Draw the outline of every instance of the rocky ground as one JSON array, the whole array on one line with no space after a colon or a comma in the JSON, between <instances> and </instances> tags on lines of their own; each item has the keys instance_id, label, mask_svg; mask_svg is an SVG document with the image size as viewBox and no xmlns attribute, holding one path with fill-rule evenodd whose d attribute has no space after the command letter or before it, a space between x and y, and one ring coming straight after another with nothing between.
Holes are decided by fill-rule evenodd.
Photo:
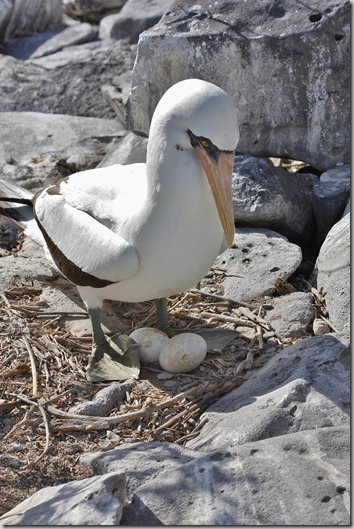
<instances>
[{"instance_id":1,"label":"rocky ground","mask_svg":"<svg viewBox=\"0 0 354 529\"><path fill-rule=\"evenodd\" d=\"M145 161L146 138L126 129L125 112L130 126L144 133L159 94L178 77L197 75L228 88L239 105L242 145L233 170L233 201L236 229L233 247L219 257L209 274L195 288L168 299L172 327L179 329L229 330L228 338L220 334L201 365L190 374L172 375L155 364L142 366L138 380L109 384L91 384L84 376L91 345L89 321L76 289L54 271L40 249L4 220L0 222L0 367L1 476L0 523L19 525L341 525L349 524L350 276L350 180L346 120L343 109L347 108L347 78L345 64L348 29L347 2L315 2L310 12L304 5L296 14L285 2L250 16L225 2L219 13L206 10L202 0L192 8L184 1L168 10L170 1L147 2L138 10L136 0L92 2L50 0L51 18L41 11L41 2L18 2L15 10L5 1L0 16L0 164L1 176L35 192L50 172L63 175L98 166ZM156 324L153 303L129 304L105 302L104 326L108 334ZM316 75L283 51L295 49L308 58L308 48L319 51L311 59ZM249 37L250 25L236 25L244 18L256 25L263 38L236 40L234 33ZM276 101L257 89L255 70L263 87L283 87ZM234 63L237 57L252 58L255 45L264 61ZM328 133L328 103L337 115L332 136ZM293 98L295 79L306 79L301 86L301 106ZM194 60L204 44L209 49L202 66ZM138 39L143 30L155 24L166 13L158 25ZM245 85L233 74L243 68ZM335 77L325 75L333 61ZM274 43L285 42L279 53ZM321 139L313 132L323 128Z\"/></svg>"},{"instance_id":2,"label":"rocky ground","mask_svg":"<svg viewBox=\"0 0 354 529\"><path fill-rule=\"evenodd\" d=\"M1 349L0 353L2 396L0 408L4 415L2 420L4 449L1 458L1 464L6 472L0 477L8 493L0 499L2 515L30 495L44 487L90 476L92 472L79 459L83 453L107 450L129 442L163 440L185 445L186 441L197 437L205 420L201 419L202 412L221 395L242 384L254 369L258 369L283 348L312 335L312 308L317 317L326 322L328 315L323 296L314 290L310 295L311 314L294 337L279 338L263 318L270 299L254 299L246 308L222 295L221 281L228 273L216 266L196 289L170 299L169 304L172 324L178 328L224 328L238 331L238 336L226 347L209 354L201 366L191 374L171 375L161 370L158 365L144 366L138 381L126 383L120 395L101 398L105 403L105 410L94 408L95 396L111 385L89 383L84 376L91 345L89 333L82 336L88 328L86 317L73 287L53 273L43 258L39 258L34 266L26 261L33 252L16 239L14 250L8 251L10 240L5 242L2 234L2 259L9 260L5 287L1 292ZM149 303L137 305L110 303L108 309L112 310L126 332L135 328L154 325L154 307ZM280 281L273 294L279 294L310 291L304 277L295 275L288 281ZM73 415L61 416L60 411L67 412L84 402L85 408L81 413L99 415L101 424L79 423ZM105 417L126 417L107 427ZM63 306L64 296L75 297L70 307ZM205 289L209 292L219 292L220 298L200 294Z\"/></svg>"}]
</instances>

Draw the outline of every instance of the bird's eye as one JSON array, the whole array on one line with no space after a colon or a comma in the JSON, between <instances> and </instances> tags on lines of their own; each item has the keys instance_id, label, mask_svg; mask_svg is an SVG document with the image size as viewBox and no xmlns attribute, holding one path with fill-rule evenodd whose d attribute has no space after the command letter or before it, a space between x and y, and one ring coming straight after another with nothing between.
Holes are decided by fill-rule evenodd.
<instances>
[{"instance_id":1,"label":"bird's eye","mask_svg":"<svg viewBox=\"0 0 354 529\"><path fill-rule=\"evenodd\" d=\"M207 140L203 139L200 142L202 146L206 148L210 148L210 144Z\"/></svg>"}]
</instances>

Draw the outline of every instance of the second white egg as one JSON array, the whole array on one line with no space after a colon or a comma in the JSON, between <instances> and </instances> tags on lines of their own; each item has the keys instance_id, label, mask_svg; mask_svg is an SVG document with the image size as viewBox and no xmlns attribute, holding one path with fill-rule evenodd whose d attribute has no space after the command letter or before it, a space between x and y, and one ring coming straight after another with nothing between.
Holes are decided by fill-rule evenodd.
<instances>
[{"instance_id":1,"label":"second white egg","mask_svg":"<svg viewBox=\"0 0 354 529\"><path fill-rule=\"evenodd\" d=\"M159 356L159 362L162 369L174 373L183 373L191 371L201 364L205 358L207 353L207 343L202 337L194 333L182 333L170 339L163 347Z\"/></svg>"}]
</instances>

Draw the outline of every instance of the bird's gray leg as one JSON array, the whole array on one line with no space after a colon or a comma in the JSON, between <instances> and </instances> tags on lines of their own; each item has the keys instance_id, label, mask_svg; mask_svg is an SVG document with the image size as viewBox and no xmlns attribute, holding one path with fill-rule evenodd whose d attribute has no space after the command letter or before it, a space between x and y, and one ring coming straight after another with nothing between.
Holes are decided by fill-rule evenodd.
<instances>
[{"instance_id":1,"label":"bird's gray leg","mask_svg":"<svg viewBox=\"0 0 354 529\"><path fill-rule=\"evenodd\" d=\"M88 311L92 327L92 331L93 345L98 346L102 345L106 342L106 338L103 332L101 324L100 316L100 312L101 312L100 308L89 308Z\"/></svg>"},{"instance_id":2,"label":"bird's gray leg","mask_svg":"<svg viewBox=\"0 0 354 529\"><path fill-rule=\"evenodd\" d=\"M156 308L156 322L157 328L165 332L169 330L169 320L167 308L167 298L159 298L154 300L154 301Z\"/></svg>"},{"instance_id":3,"label":"bird's gray leg","mask_svg":"<svg viewBox=\"0 0 354 529\"><path fill-rule=\"evenodd\" d=\"M88 312L92 326L92 353L86 371L86 377L89 381L94 382L117 380L125 380L132 376L137 377L139 372L139 361L138 344L127 335L118 333L108 339L104 333L101 325L99 308L88 308Z\"/></svg>"}]
</instances>

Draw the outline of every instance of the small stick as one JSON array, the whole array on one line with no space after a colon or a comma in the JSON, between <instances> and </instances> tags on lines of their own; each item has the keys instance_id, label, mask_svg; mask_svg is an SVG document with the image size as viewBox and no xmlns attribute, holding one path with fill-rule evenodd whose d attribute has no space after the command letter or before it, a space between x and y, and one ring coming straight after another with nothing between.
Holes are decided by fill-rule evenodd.
<instances>
[{"instance_id":1,"label":"small stick","mask_svg":"<svg viewBox=\"0 0 354 529\"><path fill-rule=\"evenodd\" d=\"M319 315L322 320L326 323L336 332L338 332L338 331L329 320L320 314L321 315Z\"/></svg>"},{"instance_id":2,"label":"small stick","mask_svg":"<svg viewBox=\"0 0 354 529\"><path fill-rule=\"evenodd\" d=\"M38 397L37 375L37 372L35 358L32 348L26 336L24 335L23 334L23 339L27 349L30 358L33 386L33 392L32 390L33 396L34 398Z\"/></svg>"},{"instance_id":3,"label":"small stick","mask_svg":"<svg viewBox=\"0 0 354 529\"><path fill-rule=\"evenodd\" d=\"M207 297L208 296L222 301L226 301L242 307L245 307L251 309L252 307L251 305L232 298L230 298L212 293L206 291L193 288L194 289L190 289L190 292L202 295Z\"/></svg>"},{"instance_id":4,"label":"small stick","mask_svg":"<svg viewBox=\"0 0 354 529\"><path fill-rule=\"evenodd\" d=\"M264 343L262 334L262 330L260 326L261 325L257 325L257 336L259 345L259 349L262 350L263 350L264 346Z\"/></svg>"},{"instance_id":5,"label":"small stick","mask_svg":"<svg viewBox=\"0 0 354 529\"><path fill-rule=\"evenodd\" d=\"M200 316L207 318L213 318L217 320L223 321L236 324L241 326L254 327L257 325L253 322L250 322L246 320L242 320L241 318L237 318L230 316L226 316L224 315L207 312L202 312L201 311Z\"/></svg>"}]
</instances>

